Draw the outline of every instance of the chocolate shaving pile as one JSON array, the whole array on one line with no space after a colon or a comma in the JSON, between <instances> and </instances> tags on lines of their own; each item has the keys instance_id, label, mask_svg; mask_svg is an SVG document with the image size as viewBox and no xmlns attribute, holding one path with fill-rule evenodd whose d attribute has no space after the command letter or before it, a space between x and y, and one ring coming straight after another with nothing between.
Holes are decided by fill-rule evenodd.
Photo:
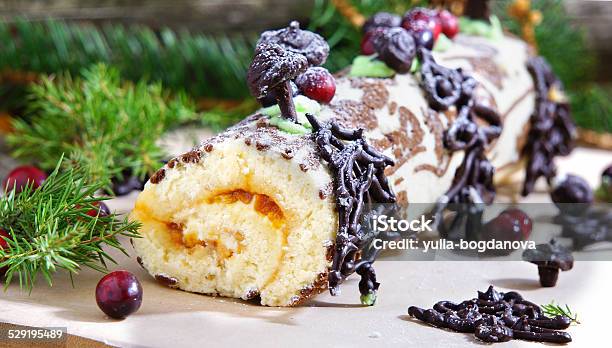
<instances>
[{"instance_id":1,"label":"chocolate shaving pile","mask_svg":"<svg viewBox=\"0 0 612 348\"><path fill-rule=\"evenodd\" d=\"M501 134L502 125L501 118L495 110L477 102L473 94L478 82L459 69L449 69L441 66L436 63L430 51L422 48L418 50L418 57L422 63L421 72L421 84L432 109L439 111L446 111L453 105L458 113L454 122L445 132L443 141L446 148L452 151L462 150L466 152L462 163L458 169L450 189L437 203L434 213L438 222L441 236L445 238L449 236L449 231L457 230L460 225L465 226L466 239L475 240L482 224L483 204L491 204L495 196L495 188L493 184L494 168L485 155L485 149L490 142ZM458 212L448 229L441 221L443 210L450 208ZM476 119L486 122L487 126L477 124Z\"/></svg>"},{"instance_id":2,"label":"chocolate shaving pile","mask_svg":"<svg viewBox=\"0 0 612 348\"><path fill-rule=\"evenodd\" d=\"M525 299L518 293L513 291L505 293L498 292L491 285L485 293L478 291L478 297L458 304L448 301L441 301L435 304L432 309L423 309L412 305L408 310L409 315L436 327L445 328L459 332L474 333L477 338L486 342L505 342L514 338L531 341L556 343L561 344L571 342L572 338L567 332L559 331L568 328L571 322L571 318L564 316L557 316L553 318L546 317L539 306Z\"/></svg>"},{"instance_id":3,"label":"chocolate shaving pile","mask_svg":"<svg viewBox=\"0 0 612 348\"><path fill-rule=\"evenodd\" d=\"M376 280L375 270L372 266L373 258L363 259L358 252L369 245L374 235L361 226L361 221L364 211L364 205L368 206L374 203L395 203L396 198L389 185L384 172L385 167L394 165L393 160L379 152L367 143L363 135L363 129L347 129L340 126L334 121L322 125L312 114L305 114L313 128L313 138L316 144L320 155L328 164L333 174L334 189L339 217L339 221L332 264L328 279L330 292L334 296L339 294L339 285L350 275L356 271L361 277L360 291L363 296L370 296L369 304L373 304L379 284Z\"/></svg>"},{"instance_id":4,"label":"chocolate shaving pile","mask_svg":"<svg viewBox=\"0 0 612 348\"><path fill-rule=\"evenodd\" d=\"M522 192L523 197L531 193L538 178L545 177L550 184L556 173L556 167L553 161L555 156L564 156L569 154L573 148L573 141L576 133L575 126L571 119L569 105L565 99L561 96L562 84L543 57L535 57L528 60L527 67L534 80L536 91L536 107L530 121L531 125L527 142L522 151L522 155L528 159L525 181Z\"/></svg>"}]
</instances>

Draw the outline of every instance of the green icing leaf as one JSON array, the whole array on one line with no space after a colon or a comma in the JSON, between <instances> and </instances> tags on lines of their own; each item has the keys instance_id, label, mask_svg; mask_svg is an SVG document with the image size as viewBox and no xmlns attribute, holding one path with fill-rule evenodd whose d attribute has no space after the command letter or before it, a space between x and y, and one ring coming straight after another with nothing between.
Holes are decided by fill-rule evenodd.
<instances>
[{"instance_id":1,"label":"green icing leaf","mask_svg":"<svg viewBox=\"0 0 612 348\"><path fill-rule=\"evenodd\" d=\"M460 17L459 21L460 27L460 32L467 35L480 36L486 37L492 40L500 40L503 36L503 30L501 24L499 20L496 16L491 16L488 23L482 20L476 20L470 19L466 17Z\"/></svg>"},{"instance_id":2,"label":"green icing leaf","mask_svg":"<svg viewBox=\"0 0 612 348\"><path fill-rule=\"evenodd\" d=\"M306 134L311 132L309 129L302 125L283 118L279 116L270 116L270 124L274 126L287 133L301 135Z\"/></svg>"},{"instance_id":3,"label":"green icing leaf","mask_svg":"<svg viewBox=\"0 0 612 348\"><path fill-rule=\"evenodd\" d=\"M389 67L383 62L379 60L375 59L375 56L367 56L361 55L354 58L349 74L350 76L357 77L378 77L382 78L387 77L391 77L395 75L395 71Z\"/></svg>"},{"instance_id":4,"label":"green icing leaf","mask_svg":"<svg viewBox=\"0 0 612 348\"><path fill-rule=\"evenodd\" d=\"M321 105L316 101L302 95L298 95L293 98L293 100L298 116L298 122L308 128L312 128L305 115L307 112L314 115L318 115L321 109ZM269 107L263 108L258 111L265 115L272 117L276 116L281 117L281 112L279 106L276 104Z\"/></svg>"},{"instance_id":5,"label":"green icing leaf","mask_svg":"<svg viewBox=\"0 0 612 348\"><path fill-rule=\"evenodd\" d=\"M443 52L448 50L453 44L453 43L446 35L442 34L440 34L436 42L433 50L437 52ZM414 65L414 60L413 62L413 67ZM412 67L411 70L412 72Z\"/></svg>"},{"instance_id":6,"label":"green icing leaf","mask_svg":"<svg viewBox=\"0 0 612 348\"><path fill-rule=\"evenodd\" d=\"M377 298L377 296L376 292L371 292L366 295L362 295L360 296L360 300L363 305L373 306L376 302Z\"/></svg>"},{"instance_id":7,"label":"green icing leaf","mask_svg":"<svg viewBox=\"0 0 612 348\"><path fill-rule=\"evenodd\" d=\"M298 116L298 123L292 122L281 117L281 112L278 105L272 105L272 106L260 109L260 113L270 117L270 124L271 124L277 127L281 130L291 134L303 134L310 133L312 128L305 115L307 113L318 115L321 109L321 105L316 101L302 95L297 95L293 100Z\"/></svg>"},{"instance_id":8,"label":"green icing leaf","mask_svg":"<svg viewBox=\"0 0 612 348\"><path fill-rule=\"evenodd\" d=\"M410 71L411 73L415 73L419 71L421 66L420 61L416 58L414 58L411 66Z\"/></svg>"}]
</instances>

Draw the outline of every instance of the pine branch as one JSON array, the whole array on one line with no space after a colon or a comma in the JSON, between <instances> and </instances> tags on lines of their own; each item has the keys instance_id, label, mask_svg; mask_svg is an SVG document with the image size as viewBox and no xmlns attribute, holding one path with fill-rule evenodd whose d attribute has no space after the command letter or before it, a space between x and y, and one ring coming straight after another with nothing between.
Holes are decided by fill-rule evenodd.
<instances>
[{"instance_id":1,"label":"pine branch","mask_svg":"<svg viewBox=\"0 0 612 348\"><path fill-rule=\"evenodd\" d=\"M213 36L185 31L174 31L167 28L157 32L143 26L125 26L116 24L99 27L90 24L70 23L59 20L50 20L39 22L31 22L24 19L18 19L12 22L0 22L0 71L15 70L51 74L67 71L75 75L83 69L100 62L116 66L124 77L136 82L142 78L163 82L165 86L176 91L187 91L191 96L239 99L249 96L244 80L253 52L256 35L221 35Z\"/></svg>"},{"instance_id":2,"label":"pine branch","mask_svg":"<svg viewBox=\"0 0 612 348\"><path fill-rule=\"evenodd\" d=\"M33 85L29 106L30 114L26 119L16 119L13 124L14 132L7 137L7 142L13 150L14 157L35 162L43 169L52 171L59 157L69 153L70 164L84 168L91 182L106 181L124 172L143 178L157 170L166 155L157 144L158 139L170 128L189 121L199 120L193 104L182 94L171 99L162 89L160 84L148 84L141 82L134 84L121 82L118 72L103 65L98 65L83 72L83 78L73 78L68 74L44 79L40 84Z\"/></svg>"},{"instance_id":3,"label":"pine branch","mask_svg":"<svg viewBox=\"0 0 612 348\"><path fill-rule=\"evenodd\" d=\"M124 218L120 220L114 215L93 217L86 214L92 209L97 209L93 204L106 198L95 198L94 195L102 188L103 184L90 184L86 172L79 168L59 173L60 163L42 186L35 190L28 186L18 195L13 189L0 199L0 228L8 232L12 238L7 240L8 247L0 250L0 268L7 267L6 278L6 287L14 276L19 278L20 287L31 291L40 274L50 286L54 274L59 269L67 270L71 274L77 274L82 267L88 267L100 271L105 271L107 261L115 262L103 247L115 248L128 255L117 239L118 235L137 239L139 225Z\"/></svg>"}]
</instances>

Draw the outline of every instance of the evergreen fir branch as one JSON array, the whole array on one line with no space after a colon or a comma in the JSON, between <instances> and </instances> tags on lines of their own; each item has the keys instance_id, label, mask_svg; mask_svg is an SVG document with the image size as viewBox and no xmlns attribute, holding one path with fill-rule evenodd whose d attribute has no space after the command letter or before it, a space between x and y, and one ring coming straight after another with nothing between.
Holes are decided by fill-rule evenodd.
<instances>
[{"instance_id":1,"label":"evergreen fir branch","mask_svg":"<svg viewBox=\"0 0 612 348\"><path fill-rule=\"evenodd\" d=\"M11 22L0 22L0 71L15 70L52 74L67 71L75 75L83 69L100 62L117 67L125 78L137 81L143 78L161 82L168 88L178 91L187 91L191 96L239 99L249 96L244 80L253 52L256 35L247 34L230 36L221 34L217 36L166 29L157 32L143 26L106 25L100 28L91 24L65 22L60 20L48 20L40 22L32 22L21 18Z\"/></svg>"},{"instance_id":2,"label":"evergreen fir branch","mask_svg":"<svg viewBox=\"0 0 612 348\"><path fill-rule=\"evenodd\" d=\"M86 172L79 168L69 169L60 173L59 163L42 186L34 190L29 185L19 195L13 190L0 197L0 227L12 236L7 240L8 247L0 250L0 268L7 267L6 276L6 287L10 283L12 278L17 277L21 287L31 291L39 275L43 277L50 286L57 269L64 269L71 274L77 274L82 267L87 267L100 271L105 271L107 261L115 262L103 247L115 248L128 255L116 237L123 236L137 239L139 225L124 218L120 219L115 215L91 217L86 213L95 208L94 203L106 199L93 197L104 185L100 183L90 184Z\"/></svg>"},{"instance_id":3,"label":"evergreen fir branch","mask_svg":"<svg viewBox=\"0 0 612 348\"><path fill-rule=\"evenodd\" d=\"M140 82L135 84L122 82L117 70L99 64L82 72L82 77L73 78L69 73L42 79L41 83L32 86L28 118L16 119L13 124L14 132L7 137L7 142L13 150L14 157L34 162L43 169L51 171L62 154L68 154L70 160L64 163L83 168L91 182L108 182L111 178L126 172L141 178L156 172L166 155L157 144L158 139L170 128L199 118L195 111L195 106L182 93L170 98L159 83L151 84Z\"/></svg>"}]
</instances>

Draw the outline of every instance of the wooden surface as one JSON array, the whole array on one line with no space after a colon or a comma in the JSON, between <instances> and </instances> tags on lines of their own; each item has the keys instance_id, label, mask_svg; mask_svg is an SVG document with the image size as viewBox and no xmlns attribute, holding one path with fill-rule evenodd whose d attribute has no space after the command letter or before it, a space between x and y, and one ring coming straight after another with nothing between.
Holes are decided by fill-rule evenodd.
<instances>
[{"instance_id":1,"label":"wooden surface","mask_svg":"<svg viewBox=\"0 0 612 348\"><path fill-rule=\"evenodd\" d=\"M73 20L91 20L95 22L113 21L134 24L145 24L154 28L159 28L165 26L209 32L258 30L287 25L289 19L301 19L308 18L312 10L312 1L304 0L285 1L281 0L133 0L129 1L113 0L50 0L42 1L0 0L0 20L12 20L18 15L25 16L32 19L41 19L51 17Z\"/></svg>"}]
</instances>

